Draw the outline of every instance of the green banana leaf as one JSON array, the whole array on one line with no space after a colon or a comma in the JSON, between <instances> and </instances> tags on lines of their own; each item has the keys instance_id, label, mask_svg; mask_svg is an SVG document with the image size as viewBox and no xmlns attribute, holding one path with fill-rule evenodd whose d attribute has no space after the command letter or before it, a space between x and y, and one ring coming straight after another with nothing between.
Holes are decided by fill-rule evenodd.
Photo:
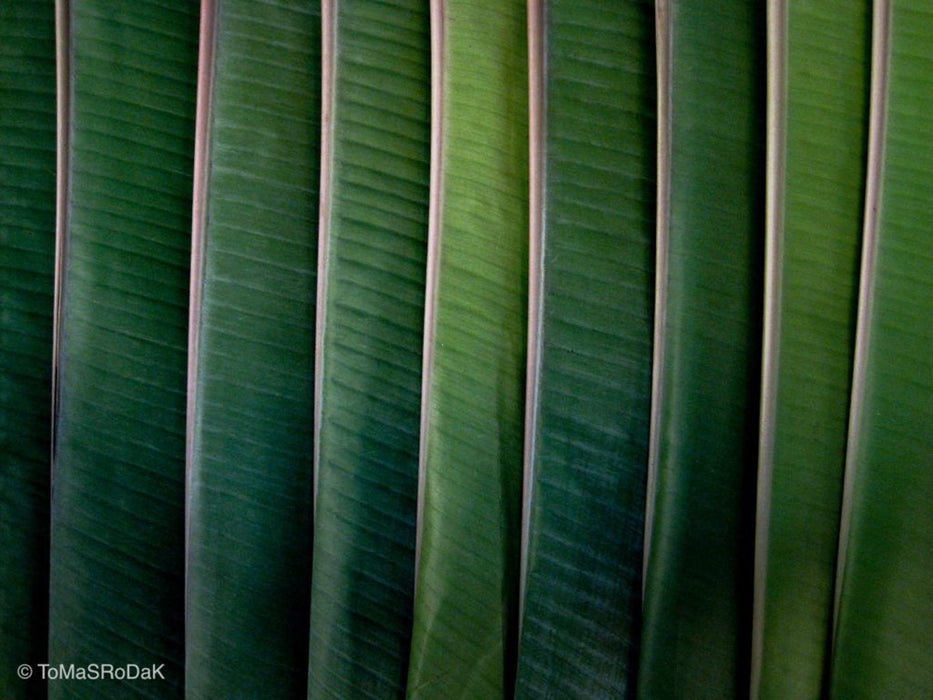
<instances>
[{"instance_id":1,"label":"green banana leaf","mask_svg":"<svg viewBox=\"0 0 933 700\"><path fill-rule=\"evenodd\" d=\"M657 177L670 183L660 234L658 291L657 388L649 494L644 617L638 695L643 698L713 698L742 696L748 687L759 372L761 269L763 232L764 156L764 4L738 0L676 1L662 4L658 44L666 48L659 67L666 89L659 99L659 117L670 144Z\"/></svg>"},{"instance_id":2,"label":"green banana leaf","mask_svg":"<svg viewBox=\"0 0 933 700\"><path fill-rule=\"evenodd\" d=\"M199 178L193 279L189 483L186 669L186 696L192 698L259 697L272 699L304 697L307 673L309 596L310 591L314 341L320 122L320 16L318 4L285 0L256 3L240 0L218 0L207 5L202 38L201 126L203 179Z\"/></svg>"},{"instance_id":3,"label":"green banana leaf","mask_svg":"<svg viewBox=\"0 0 933 700\"><path fill-rule=\"evenodd\" d=\"M49 658L52 663L164 665L158 693L168 697L181 693L184 602L184 491L186 342L198 9L196 2L82 0L63 4L71 25L64 28L69 55L61 69L72 78L70 100L59 95L68 118L68 200L64 245L60 330L51 530ZM141 680L61 681L49 684L50 698L113 698L152 694L151 681Z\"/></svg>"},{"instance_id":4,"label":"green banana leaf","mask_svg":"<svg viewBox=\"0 0 933 700\"><path fill-rule=\"evenodd\" d=\"M870 146L862 275L845 498L841 531L840 592L832 669L831 698L917 698L929 696L933 683L933 468L933 242L929 228L933 215L933 77L929 43L933 32L933 8L928 4L896 0L875 3L872 93L872 142Z\"/></svg>"},{"instance_id":5,"label":"green banana leaf","mask_svg":"<svg viewBox=\"0 0 933 700\"><path fill-rule=\"evenodd\" d=\"M322 251L319 377L319 426L308 697L403 697L410 645L414 570L423 329L428 213L430 77L430 25L427 3L410 0L385 5L356 0L326 2L324 20L325 83L331 87L327 139L331 166L323 175L326 193L320 236Z\"/></svg>"},{"instance_id":6,"label":"green banana leaf","mask_svg":"<svg viewBox=\"0 0 933 700\"><path fill-rule=\"evenodd\" d=\"M51 0L11 0L0 5L0 233L0 459L0 697L12 699L45 695L38 678L27 684L16 675L19 664L45 662L47 639L48 502L49 496L52 329L55 226L55 6Z\"/></svg>"},{"instance_id":7,"label":"green banana leaf","mask_svg":"<svg viewBox=\"0 0 933 700\"><path fill-rule=\"evenodd\" d=\"M533 259L531 317L539 319L532 331L530 357L538 356L527 415L533 429L532 449L527 458L531 472L528 547L517 690L518 697L633 697L637 672L651 377L655 216L655 60L653 3L636 0L609 5L598 0L553 0L542 4L541 45L543 127L533 138L543 157L538 183L540 233Z\"/></svg>"},{"instance_id":8,"label":"green banana leaf","mask_svg":"<svg viewBox=\"0 0 933 700\"><path fill-rule=\"evenodd\" d=\"M516 638L522 471L523 407L525 368L528 217L527 208L527 41L525 4L519 0L437 0L432 4L433 136L432 204L427 283L426 326L418 554L412 647L407 692L410 697L500 697L513 688Z\"/></svg>"},{"instance_id":9,"label":"green banana leaf","mask_svg":"<svg viewBox=\"0 0 933 700\"><path fill-rule=\"evenodd\" d=\"M770 221L769 284L766 294L765 361L762 410L756 564L757 584L751 694L765 698L820 697L827 668L855 325L867 117L869 50L869 3L840 1L819 3L778 3L770 40L776 51L770 71L777 91L771 95L772 128Z\"/></svg>"}]
</instances>

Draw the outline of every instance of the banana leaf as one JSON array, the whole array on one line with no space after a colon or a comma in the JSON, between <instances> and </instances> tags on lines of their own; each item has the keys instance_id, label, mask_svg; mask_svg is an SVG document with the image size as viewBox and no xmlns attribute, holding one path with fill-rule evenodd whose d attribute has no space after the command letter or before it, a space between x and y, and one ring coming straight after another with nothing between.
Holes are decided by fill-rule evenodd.
<instances>
[{"instance_id":1,"label":"banana leaf","mask_svg":"<svg viewBox=\"0 0 933 700\"><path fill-rule=\"evenodd\" d=\"M644 698L705 698L742 696L748 687L759 372L764 173L764 4L739 0L675 1L659 5L660 81L666 88L659 97L663 167L659 166L658 181L669 183L669 200L662 199L659 232L658 323L655 410L650 464L644 617L638 695Z\"/></svg>"},{"instance_id":2,"label":"banana leaf","mask_svg":"<svg viewBox=\"0 0 933 700\"><path fill-rule=\"evenodd\" d=\"M199 120L199 151L192 289L189 486L186 669L187 698L259 697L272 699L305 697L310 596L314 337L320 121L320 17L318 4L285 0L256 3L239 0L205 2Z\"/></svg>"},{"instance_id":3,"label":"banana leaf","mask_svg":"<svg viewBox=\"0 0 933 700\"><path fill-rule=\"evenodd\" d=\"M419 442L424 293L428 216L430 76L430 24L427 4L408 0L384 5L355 0L325 2L324 20L325 84L330 85L326 138L329 149L321 232L319 372L317 467L308 696L313 697L399 697L404 696L411 632Z\"/></svg>"},{"instance_id":4,"label":"banana leaf","mask_svg":"<svg viewBox=\"0 0 933 700\"><path fill-rule=\"evenodd\" d=\"M13 0L0 5L0 228L0 486L0 698L44 697L43 686L37 677L27 684L15 672L21 663L37 664L46 660L47 637L48 513L50 462L50 429L55 227L55 7L53 1Z\"/></svg>"},{"instance_id":5,"label":"banana leaf","mask_svg":"<svg viewBox=\"0 0 933 700\"><path fill-rule=\"evenodd\" d=\"M832 667L831 697L916 698L928 696L933 685L933 519L933 331L933 247L928 225L933 216L933 75L929 49L933 28L933 8L926 4L897 0L874 4L871 120L865 230L849 443L841 536L838 612Z\"/></svg>"},{"instance_id":6,"label":"banana leaf","mask_svg":"<svg viewBox=\"0 0 933 700\"><path fill-rule=\"evenodd\" d=\"M58 373L51 527L49 658L52 663L163 665L164 680L74 680L49 683L50 698L110 698L152 694L155 681L162 696L179 695L182 685L184 594L184 486L186 338L198 11L197 3L140 0L130 3L84 0L62 5L64 47L70 50L60 69L73 80L59 101L67 116L67 169L61 175L69 185L63 241L57 368Z\"/></svg>"},{"instance_id":7,"label":"banana leaf","mask_svg":"<svg viewBox=\"0 0 933 700\"><path fill-rule=\"evenodd\" d=\"M523 412L525 365L528 222L527 201L527 42L525 6L519 1L436 0L432 4L432 190L426 302L425 373L422 419L417 566L413 634L407 693L410 697L501 697L514 686L521 515Z\"/></svg>"},{"instance_id":8,"label":"banana leaf","mask_svg":"<svg viewBox=\"0 0 933 700\"><path fill-rule=\"evenodd\" d=\"M540 227L532 258L531 317L539 320L530 333L531 392L528 409L530 488L529 533L517 690L518 697L633 697L638 660L644 514L650 404L655 216L655 60L653 3L636 0L608 5L598 1L553 0L539 4L543 22L530 30L539 32L542 89L537 94L544 122L532 139L541 157L533 217Z\"/></svg>"},{"instance_id":9,"label":"banana leaf","mask_svg":"<svg viewBox=\"0 0 933 700\"><path fill-rule=\"evenodd\" d=\"M777 3L769 38L773 51L770 71L775 91L769 96L772 124L769 224L768 278L763 381L756 564L757 581L751 694L760 697L820 697L827 669L855 324L865 156L869 53L869 14L867 2L826 2L822 3Z\"/></svg>"}]
</instances>

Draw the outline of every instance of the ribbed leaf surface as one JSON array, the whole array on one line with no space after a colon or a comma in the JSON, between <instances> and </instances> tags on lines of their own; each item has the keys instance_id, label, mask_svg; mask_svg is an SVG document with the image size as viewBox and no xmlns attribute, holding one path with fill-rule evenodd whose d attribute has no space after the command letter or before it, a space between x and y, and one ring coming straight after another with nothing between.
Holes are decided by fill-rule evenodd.
<instances>
[{"instance_id":1,"label":"ribbed leaf surface","mask_svg":"<svg viewBox=\"0 0 933 700\"><path fill-rule=\"evenodd\" d=\"M424 303L428 216L430 76L430 25L427 3L408 1L382 5L358 0L335 1L335 40L333 88L332 154L330 215L321 234L326 246L318 481L316 501L309 682L309 697L398 697L404 695L412 621Z\"/></svg>"},{"instance_id":2,"label":"ribbed leaf surface","mask_svg":"<svg viewBox=\"0 0 933 700\"><path fill-rule=\"evenodd\" d=\"M933 342L933 246L928 223L933 219L933 114L929 109L933 96L933 57L929 51L933 27L933 7L904 0L891 1L890 55L878 225L874 244L866 251L875 256L865 283L868 306L860 310L859 334L865 345L864 363L856 371L864 374L863 390L853 398L853 443L850 458L851 502L832 678L833 698L918 698L928 696L933 686L933 541Z\"/></svg>"},{"instance_id":3,"label":"ribbed leaf surface","mask_svg":"<svg viewBox=\"0 0 933 700\"><path fill-rule=\"evenodd\" d=\"M71 5L73 104L70 141L70 224L67 230L61 334L60 381L51 542L50 660L55 663L165 664L166 681L67 681L48 684L51 698L165 697L180 694L183 636L185 384L192 157L198 17L197 3L138 0L128 3L85 0Z\"/></svg>"},{"instance_id":4,"label":"ribbed leaf surface","mask_svg":"<svg viewBox=\"0 0 933 700\"><path fill-rule=\"evenodd\" d=\"M520 0L499 1L451 0L432 4L439 27L442 111L440 181L432 183L440 206L438 227L431 242L435 279L429 293L435 316L428 313L427 399L423 407L426 433L423 437L423 510L408 694L417 697L500 697L512 688L516 630L521 499L527 248L527 40L525 6Z\"/></svg>"},{"instance_id":5,"label":"ribbed leaf surface","mask_svg":"<svg viewBox=\"0 0 933 700\"><path fill-rule=\"evenodd\" d=\"M667 301L662 320L665 338L661 360L658 458L649 549L638 696L645 698L704 698L739 697L746 691L751 604L752 542L755 490L760 337L761 253L763 237L764 99L764 4L737 0L671 3L671 142L668 273L665 285Z\"/></svg>"},{"instance_id":6,"label":"ribbed leaf surface","mask_svg":"<svg viewBox=\"0 0 933 700\"><path fill-rule=\"evenodd\" d=\"M48 523L53 281L55 213L55 84L54 3L50 0L14 0L0 4L0 227L0 698L27 698L27 685L15 675L19 664L46 661ZM37 697L41 686L36 681L34 690Z\"/></svg>"},{"instance_id":7,"label":"ribbed leaf surface","mask_svg":"<svg viewBox=\"0 0 933 700\"><path fill-rule=\"evenodd\" d=\"M854 337L867 131L868 72L870 52L868 3L842 1L822 3L787 3L785 156L786 164L782 211L781 255L772 262L779 281L775 341L775 366L771 453L763 456L760 490L764 497L757 526L768 534L759 563L764 579L761 625L760 698L820 697L830 630Z\"/></svg>"},{"instance_id":8,"label":"ribbed leaf surface","mask_svg":"<svg viewBox=\"0 0 933 700\"><path fill-rule=\"evenodd\" d=\"M215 7L215 58L208 141L201 264L194 281L200 288L197 335L190 486L186 695L191 698L255 697L303 698L306 686L310 578L314 333L320 120L320 5L286 0L257 3L240 0L219 0Z\"/></svg>"},{"instance_id":9,"label":"ribbed leaf surface","mask_svg":"<svg viewBox=\"0 0 933 700\"><path fill-rule=\"evenodd\" d=\"M543 280L537 387L536 416L529 549L517 690L520 697L603 698L633 695L638 648L648 435L650 407L655 219L654 4L637 0L609 5L598 1L550 0L545 7L545 77L543 249L538 263Z\"/></svg>"}]
</instances>

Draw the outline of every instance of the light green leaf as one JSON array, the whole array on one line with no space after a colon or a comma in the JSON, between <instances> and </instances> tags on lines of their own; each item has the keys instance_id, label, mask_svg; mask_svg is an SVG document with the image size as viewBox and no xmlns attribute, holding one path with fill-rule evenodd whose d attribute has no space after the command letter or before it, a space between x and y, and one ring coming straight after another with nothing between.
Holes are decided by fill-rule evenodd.
<instances>
[{"instance_id":1,"label":"light green leaf","mask_svg":"<svg viewBox=\"0 0 933 700\"><path fill-rule=\"evenodd\" d=\"M323 284L321 288L319 430L309 668L309 697L398 697L404 694L411 635L419 438L425 268L428 218L430 75L430 24L427 4L408 0L386 5L357 0L336 0L325 5L325 63L333 72L324 78L332 92L325 139L329 141L331 168L325 172L325 211L321 233Z\"/></svg>"},{"instance_id":2,"label":"light green leaf","mask_svg":"<svg viewBox=\"0 0 933 700\"><path fill-rule=\"evenodd\" d=\"M526 332L527 208L527 42L525 5L520 1L436 0L432 5L433 62L435 93L433 116L437 150L432 182L432 216L428 266L423 419L419 566L416 582L413 640L407 691L411 697L500 697L512 690L516 636L522 468L523 406Z\"/></svg>"},{"instance_id":3,"label":"light green leaf","mask_svg":"<svg viewBox=\"0 0 933 700\"><path fill-rule=\"evenodd\" d=\"M202 98L209 100L209 122L204 123L203 179L196 190L203 219L196 222L192 326L190 498L186 660L186 696L192 698L260 697L269 699L303 697L306 688L310 578L314 344L320 115L320 17L318 4L281 0L258 4L244 0L218 0L206 22L203 50L213 80L201 83Z\"/></svg>"},{"instance_id":4,"label":"light green leaf","mask_svg":"<svg viewBox=\"0 0 933 700\"><path fill-rule=\"evenodd\" d=\"M819 3L776 3L770 40L774 50L771 61L771 149L769 283L766 293L766 315L756 563L756 602L751 693L760 697L820 697L827 667L852 359L867 122L869 43L868 3L839 1Z\"/></svg>"},{"instance_id":5,"label":"light green leaf","mask_svg":"<svg viewBox=\"0 0 933 700\"><path fill-rule=\"evenodd\" d=\"M51 531L49 659L54 663L165 664L161 692L168 696L181 692L183 635L185 370L198 3L137 0L129 4L86 0L65 4L72 24L64 29L71 51L63 70L72 77L67 172L70 193L63 244L65 248L58 365L59 383ZM50 682L50 698L119 698L153 693L146 680Z\"/></svg>"},{"instance_id":6,"label":"light green leaf","mask_svg":"<svg viewBox=\"0 0 933 700\"><path fill-rule=\"evenodd\" d=\"M929 229L933 216L933 67L930 56L930 38L933 34L933 7L903 0L880 1L875 4L871 131L860 303L840 558L840 581L831 688L833 698L917 698L928 696L933 683L933 433L933 244Z\"/></svg>"},{"instance_id":7,"label":"light green leaf","mask_svg":"<svg viewBox=\"0 0 933 700\"><path fill-rule=\"evenodd\" d=\"M532 317L540 320L532 329L530 357L538 357L528 415L532 432L530 522L517 692L520 697L620 697L634 695L638 656L644 511L650 406L655 218L655 61L653 4L636 0L610 5L597 1L552 0L543 4L541 69L546 66L540 98L545 114L537 142L543 162L538 182L540 232L532 263Z\"/></svg>"},{"instance_id":8,"label":"light green leaf","mask_svg":"<svg viewBox=\"0 0 933 700\"><path fill-rule=\"evenodd\" d=\"M11 0L0 5L0 238L0 460L0 697L12 699L41 696L41 682L24 683L15 673L20 664L44 662L47 654L47 609L48 525L53 287L55 212L55 6L51 0Z\"/></svg>"},{"instance_id":9,"label":"light green leaf","mask_svg":"<svg viewBox=\"0 0 933 700\"><path fill-rule=\"evenodd\" d=\"M659 180L669 182L669 199L659 232L659 254L658 307L657 367L652 462L644 617L638 696L644 698L737 698L747 691L748 681L758 404L764 175L764 4L739 0L675 1L663 4L658 45L671 47L658 68L667 90L660 97L659 118L669 139L669 172L659 171Z\"/></svg>"}]
</instances>

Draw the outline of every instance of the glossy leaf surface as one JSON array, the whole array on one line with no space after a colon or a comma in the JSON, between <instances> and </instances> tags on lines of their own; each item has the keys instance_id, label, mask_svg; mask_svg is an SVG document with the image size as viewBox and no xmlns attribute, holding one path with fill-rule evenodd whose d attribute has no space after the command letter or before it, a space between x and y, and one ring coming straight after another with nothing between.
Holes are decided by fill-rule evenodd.
<instances>
[{"instance_id":1,"label":"glossy leaf surface","mask_svg":"<svg viewBox=\"0 0 933 700\"><path fill-rule=\"evenodd\" d=\"M432 204L439 205L437 227L432 233L428 278L426 399L423 405L423 506L408 691L411 697L501 697L514 683L521 503L527 249L527 39L525 4L517 0L500 1L451 0L432 4L434 41L440 43L441 98L439 179L432 181Z\"/></svg>"},{"instance_id":2,"label":"glossy leaf surface","mask_svg":"<svg viewBox=\"0 0 933 700\"><path fill-rule=\"evenodd\" d=\"M430 78L430 23L427 3L406 1L384 5L355 0L333 2L333 112L330 129L332 169L322 175L329 180L330 212L321 231L324 261L320 413L309 668L309 697L398 697L404 695L412 621L423 330L428 213Z\"/></svg>"},{"instance_id":3,"label":"glossy leaf surface","mask_svg":"<svg viewBox=\"0 0 933 700\"><path fill-rule=\"evenodd\" d=\"M853 399L851 452L848 465L850 484L846 555L841 565L842 582L831 689L833 698L924 697L933 687L933 596L933 439L933 247L928 225L933 218L933 115L928 107L933 99L933 66L929 50L933 27L933 9L910 2L895 0L876 9L876 16L890 14L890 29L876 20L874 32L890 31L883 152L879 176L880 196L874 240L865 242L869 263L863 270L862 284L866 286L858 331L865 353L855 372L865 380Z\"/></svg>"},{"instance_id":4,"label":"glossy leaf surface","mask_svg":"<svg viewBox=\"0 0 933 700\"><path fill-rule=\"evenodd\" d=\"M39 682L33 681L36 695L27 695L31 688L15 675L19 663L38 663L46 660L48 524L54 243L55 237L55 63L54 3L50 1L17 0L0 4L0 226L0 448L0 698L38 697Z\"/></svg>"},{"instance_id":5,"label":"glossy leaf surface","mask_svg":"<svg viewBox=\"0 0 933 700\"><path fill-rule=\"evenodd\" d=\"M215 4L214 57L205 186L202 192L204 212L201 268L194 274L200 297L197 318L190 484L186 695L191 698L249 697L304 698L307 670L310 576L314 337L320 119L320 14L316 4L290 1L255 3L238 0L220 0Z\"/></svg>"},{"instance_id":6,"label":"glossy leaf surface","mask_svg":"<svg viewBox=\"0 0 933 700\"><path fill-rule=\"evenodd\" d=\"M644 698L705 698L742 696L748 686L752 554L754 519L760 336L761 261L764 229L764 3L730 0L687 2L670 2L671 71L670 76L670 188L668 248L665 308L660 308L665 338L661 359L660 406L656 487L648 507L653 510L645 588L644 621L638 695Z\"/></svg>"},{"instance_id":7,"label":"glossy leaf surface","mask_svg":"<svg viewBox=\"0 0 933 700\"><path fill-rule=\"evenodd\" d=\"M70 218L66 232L59 368L60 372L51 531L49 659L61 663L165 664L161 692L170 695L181 693L183 640L185 385L192 162L198 17L198 3L143 0L125 3L85 0L71 5L70 65L73 99L70 129ZM114 698L153 692L149 681L65 681L48 685L52 698Z\"/></svg>"},{"instance_id":8,"label":"glossy leaf surface","mask_svg":"<svg viewBox=\"0 0 933 700\"><path fill-rule=\"evenodd\" d=\"M867 134L868 76L870 53L868 2L786 3L786 32L783 49L786 77L783 130L785 167L781 213L780 252L773 264L778 281L773 416L763 413L773 437L768 454L762 454L761 494L758 528L767 531L766 546L757 553L764 578L761 632L760 682L754 690L761 698L820 697L829 647L855 322Z\"/></svg>"},{"instance_id":9,"label":"glossy leaf surface","mask_svg":"<svg viewBox=\"0 0 933 700\"><path fill-rule=\"evenodd\" d=\"M654 6L636 1L613 4L551 0L544 9L544 95L542 242L538 275L542 276L540 300L539 361L535 409L528 414L536 417L529 548L517 691L519 697L617 697L634 696L641 600L642 555L650 404L655 222L655 93Z\"/></svg>"}]
</instances>

